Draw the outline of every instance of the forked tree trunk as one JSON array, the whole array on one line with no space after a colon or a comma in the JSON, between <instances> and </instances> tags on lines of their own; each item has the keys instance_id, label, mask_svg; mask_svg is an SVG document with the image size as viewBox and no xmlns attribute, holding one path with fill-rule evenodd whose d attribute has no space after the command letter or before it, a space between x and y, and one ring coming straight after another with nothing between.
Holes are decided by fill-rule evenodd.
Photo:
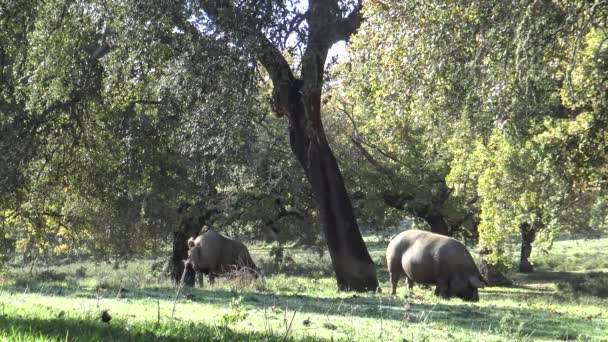
<instances>
[{"instance_id":1,"label":"forked tree trunk","mask_svg":"<svg viewBox=\"0 0 608 342\"><path fill-rule=\"evenodd\" d=\"M360 291L375 290L378 286L374 264L368 252L359 230L351 203L345 188L343 179L336 161L326 139L321 120L321 95L324 79L325 63L329 48L338 41L345 40L358 29L363 19L361 11L364 2L360 0L355 3L351 13L344 18L338 0L310 0L304 17L308 26L308 36L303 44L304 52L300 65L300 78L296 77L291 67L277 46L256 26L251 24L235 2L227 0L202 1L201 5L209 17L226 30L246 38L253 48L256 58L268 72L273 84L273 110L278 117L287 116L289 123L290 144L308 179L319 207L320 219L323 226L339 289Z\"/></svg>"},{"instance_id":2,"label":"forked tree trunk","mask_svg":"<svg viewBox=\"0 0 608 342\"><path fill-rule=\"evenodd\" d=\"M526 273L533 272L534 270L533 265L531 264L529 259L532 251L532 244L535 239L535 231L532 226L528 223L522 223L520 226L521 235L522 239L520 259L519 271Z\"/></svg>"},{"instance_id":3,"label":"forked tree trunk","mask_svg":"<svg viewBox=\"0 0 608 342\"><path fill-rule=\"evenodd\" d=\"M300 92L296 85L292 92L294 105L288 116L289 122L290 146L304 170L311 185L314 196L319 205L320 219L324 230L329 252L336 275L339 290L374 291L378 287L375 266L367 250L359 229L351 202L346 190L343 179L336 160L326 138L320 118L320 91L308 91ZM311 121L310 118L319 118Z\"/></svg>"}]
</instances>

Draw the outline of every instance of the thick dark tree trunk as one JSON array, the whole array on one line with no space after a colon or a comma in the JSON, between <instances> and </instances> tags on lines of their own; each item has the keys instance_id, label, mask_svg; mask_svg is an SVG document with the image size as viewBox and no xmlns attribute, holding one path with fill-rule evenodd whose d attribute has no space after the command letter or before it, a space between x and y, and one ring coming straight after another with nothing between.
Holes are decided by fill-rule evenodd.
<instances>
[{"instance_id":1,"label":"thick dark tree trunk","mask_svg":"<svg viewBox=\"0 0 608 342\"><path fill-rule=\"evenodd\" d=\"M441 213L434 211L436 212L431 212L424 216L424 220L428 223L431 229L431 232L442 235L449 236L450 232L449 226L443 215Z\"/></svg>"},{"instance_id":2,"label":"thick dark tree trunk","mask_svg":"<svg viewBox=\"0 0 608 342\"><path fill-rule=\"evenodd\" d=\"M172 250L167 264L167 268L170 278L177 286L181 280L183 274L184 280L184 285L189 286L194 286L195 282L195 272L191 264L185 262L188 258L188 247L187 243L188 239L197 237L200 233L203 225L213 223L213 216L218 212L214 209L203 208L202 212L194 206L188 204L184 204L177 210L182 217L179 229L173 233Z\"/></svg>"},{"instance_id":3,"label":"thick dark tree trunk","mask_svg":"<svg viewBox=\"0 0 608 342\"><path fill-rule=\"evenodd\" d=\"M189 286L194 286L195 282L195 273L190 263L186 264L185 262L188 257L188 250L187 241L190 237L180 231L174 232L172 247L172 253L169 259L168 265L170 277L175 284L179 285L186 266L184 280L184 285Z\"/></svg>"},{"instance_id":4,"label":"thick dark tree trunk","mask_svg":"<svg viewBox=\"0 0 608 342\"><path fill-rule=\"evenodd\" d=\"M173 233L173 242L168 264L169 271L169 275L175 284L178 285L184 276L184 285L189 286L194 286L195 278L196 274L190 263L186 263L186 259L188 259L188 239L197 237L200 232L202 224L201 222L209 217L202 215L204 216L198 217L190 216L183 219L179 230ZM186 273L184 275L184 267Z\"/></svg>"},{"instance_id":5,"label":"thick dark tree trunk","mask_svg":"<svg viewBox=\"0 0 608 342\"><path fill-rule=\"evenodd\" d=\"M482 251L480 254L480 272L487 282L487 286L508 286L512 285L512 281L505 275L505 270L498 266L489 263L484 255L490 254L490 251Z\"/></svg>"},{"instance_id":6,"label":"thick dark tree trunk","mask_svg":"<svg viewBox=\"0 0 608 342\"><path fill-rule=\"evenodd\" d=\"M355 218L353 208L345 187L343 179L336 160L328 144L320 119L320 91L306 92L302 95L296 85L292 91L293 101L292 110L289 114L289 128L291 148L302 166L310 182L315 198L319 205L320 217L327 241L329 252L336 275L339 290L367 291L374 290L378 287L375 266L367 250ZM310 118L319 118L311 121Z\"/></svg>"},{"instance_id":7,"label":"thick dark tree trunk","mask_svg":"<svg viewBox=\"0 0 608 342\"><path fill-rule=\"evenodd\" d=\"M520 226L521 235L522 239L520 259L519 271L526 273L533 272L534 269L529 259L532 251L532 244L535 239L535 231L532 226L528 223L522 223Z\"/></svg>"}]
</instances>

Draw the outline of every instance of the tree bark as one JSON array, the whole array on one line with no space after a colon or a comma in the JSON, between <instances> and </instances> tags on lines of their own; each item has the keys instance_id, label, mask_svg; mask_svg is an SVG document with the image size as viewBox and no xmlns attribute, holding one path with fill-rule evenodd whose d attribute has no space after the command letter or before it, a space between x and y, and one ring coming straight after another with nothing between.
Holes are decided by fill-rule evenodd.
<instances>
[{"instance_id":1,"label":"tree bark","mask_svg":"<svg viewBox=\"0 0 608 342\"><path fill-rule=\"evenodd\" d=\"M184 285L193 287L195 283L195 278L196 274L191 264L186 262L188 258L188 239L197 237L202 227L200 219L193 216L186 215L182 220L179 230L173 233L172 252L168 262L169 275L175 285L179 285L182 279L184 280ZM183 205L178 211L181 213L186 210Z\"/></svg>"},{"instance_id":2,"label":"tree bark","mask_svg":"<svg viewBox=\"0 0 608 342\"><path fill-rule=\"evenodd\" d=\"M301 99L296 98L289 114L289 124L290 144L293 151L304 170L311 185L314 196L319 206L320 217L328 246L329 252L336 275L339 290L372 291L378 287L375 266L367 250L358 226L350 199L347 193L339 167L326 139L320 119L320 89L316 92L303 95L294 89L293 94ZM311 121L310 118L319 118Z\"/></svg>"},{"instance_id":3,"label":"tree bark","mask_svg":"<svg viewBox=\"0 0 608 342\"><path fill-rule=\"evenodd\" d=\"M439 211L433 211L423 216L423 219L428 223L431 228L431 232L442 235L449 236L450 234L450 229L448 224L444 216Z\"/></svg>"},{"instance_id":4,"label":"tree bark","mask_svg":"<svg viewBox=\"0 0 608 342\"><path fill-rule=\"evenodd\" d=\"M485 250L480 252L480 272L487 282L487 286L508 286L512 285L512 281L505 275L505 270L498 266L489 263L484 255L490 254L490 251Z\"/></svg>"},{"instance_id":5,"label":"tree bark","mask_svg":"<svg viewBox=\"0 0 608 342\"><path fill-rule=\"evenodd\" d=\"M533 272L534 270L533 265L531 264L529 259L532 251L532 244L535 239L535 230L528 222L520 224L520 228L522 240L521 249L520 260L519 271L525 273Z\"/></svg>"},{"instance_id":6,"label":"tree bark","mask_svg":"<svg viewBox=\"0 0 608 342\"><path fill-rule=\"evenodd\" d=\"M213 195L218 195L215 191L211 194L208 194L208 206L204 206L200 204L183 203L178 209L178 213L181 218L179 229L173 233L172 250L166 266L169 276L175 285L179 285L185 270L186 274L183 277L185 286L194 286L196 274L191 263L186 263L188 256L188 247L187 243L188 239L197 237L200 233L204 225L211 225L215 220L215 215L219 214L219 210L213 207Z\"/></svg>"},{"instance_id":7,"label":"tree bark","mask_svg":"<svg viewBox=\"0 0 608 342\"><path fill-rule=\"evenodd\" d=\"M179 285L183 274L184 285L193 287L195 283L195 272L191 264L185 262L188 258L188 247L187 242L190 237L180 231L174 232L172 247L172 253L169 259L168 265L170 278L171 278L175 285Z\"/></svg>"}]
</instances>

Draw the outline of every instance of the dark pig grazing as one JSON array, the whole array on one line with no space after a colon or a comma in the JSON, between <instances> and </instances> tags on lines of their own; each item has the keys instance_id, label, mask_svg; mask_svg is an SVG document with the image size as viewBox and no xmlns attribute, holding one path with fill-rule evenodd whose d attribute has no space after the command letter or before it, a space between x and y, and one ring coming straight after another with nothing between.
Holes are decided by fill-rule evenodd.
<instances>
[{"instance_id":1,"label":"dark pig grazing","mask_svg":"<svg viewBox=\"0 0 608 342\"><path fill-rule=\"evenodd\" d=\"M189 253L189 260L192 264L196 272L202 273L208 275L210 283L213 284L215 277L222 274L237 270L244 270L251 273L255 277L257 277L257 268L251 257L247 248L243 243L226 237L214 231L207 231L196 238L188 240ZM202 286L202 276L200 279Z\"/></svg>"},{"instance_id":2,"label":"dark pig grazing","mask_svg":"<svg viewBox=\"0 0 608 342\"><path fill-rule=\"evenodd\" d=\"M417 230L407 230L394 237L389 243L386 253L388 269L392 288L392 294L395 295L399 277L405 273L409 289L415 283L429 285L436 285L435 294L444 298L457 297L467 301L479 301L478 288L483 288L486 281L481 275L471 255L462 243L452 238L429 232Z\"/></svg>"}]
</instances>

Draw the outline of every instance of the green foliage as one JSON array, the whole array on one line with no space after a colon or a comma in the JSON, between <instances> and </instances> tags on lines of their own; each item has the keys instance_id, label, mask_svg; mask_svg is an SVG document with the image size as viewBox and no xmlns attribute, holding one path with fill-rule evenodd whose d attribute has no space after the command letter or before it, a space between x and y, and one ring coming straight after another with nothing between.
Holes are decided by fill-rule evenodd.
<instances>
[{"instance_id":1,"label":"green foliage","mask_svg":"<svg viewBox=\"0 0 608 342\"><path fill-rule=\"evenodd\" d=\"M502 316L498 324L498 328L500 332L508 337L517 338L521 336L524 328L525 324L524 322L519 320L515 315L509 312Z\"/></svg>"},{"instance_id":2,"label":"green foliage","mask_svg":"<svg viewBox=\"0 0 608 342\"><path fill-rule=\"evenodd\" d=\"M224 328L226 328L233 325L246 319L248 315L247 311L243 308L242 301L242 297L237 297L230 300L230 312L225 314L221 316L221 323Z\"/></svg>"},{"instance_id":3,"label":"green foliage","mask_svg":"<svg viewBox=\"0 0 608 342\"><path fill-rule=\"evenodd\" d=\"M310 188L299 164L286 152L288 144L284 124L270 117L268 75L258 69L252 44L239 33L230 34L204 16L203 6L159 1L99 2L17 1L0 4L0 234L17 240L18 249L29 258L56 258L84 252L103 258L160 254L167 234L178 229L185 219L213 211L213 225L233 236L319 247L323 242ZM507 247L523 222L536 229L535 258L549 249L560 232L606 230L606 153L607 140L606 97L608 58L606 3L578 1L536 2L523 1L462 3L442 0L422 2L389 0L367 2L364 10L367 20L349 47L349 58L328 76L340 81L325 83L332 89L324 98L326 127L352 194L355 209L367 229L380 231L400 225L406 216L416 217L416 225L445 225L452 233L477 239L493 263L508 260ZM239 19L267 33L269 42L280 48L296 64L302 58L296 48L310 33L299 5L291 1L271 1L260 3L239 2ZM345 14L356 5L348 0L336 7ZM189 216L177 211L185 204L195 207Z\"/></svg>"},{"instance_id":4,"label":"green foliage","mask_svg":"<svg viewBox=\"0 0 608 342\"><path fill-rule=\"evenodd\" d=\"M590 218L590 222L589 224L592 229L600 231L604 231L608 230L608 198L605 196L603 196L598 198L591 208L591 210L589 214Z\"/></svg>"},{"instance_id":5,"label":"green foliage","mask_svg":"<svg viewBox=\"0 0 608 342\"><path fill-rule=\"evenodd\" d=\"M284 260L285 250L283 245L275 245L271 247L269 254L272 259L277 267L277 268L282 264Z\"/></svg>"},{"instance_id":6,"label":"green foliage","mask_svg":"<svg viewBox=\"0 0 608 342\"><path fill-rule=\"evenodd\" d=\"M178 228L184 218L177 210L186 203L204 210L222 210L216 225L238 236L244 234L257 238L289 240L304 227L313 227L300 236L303 244L319 244L318 226L308 219L312 202L300 170L294 171L295 161L284 154L287 143L283 133L277 138L277 131L284 128L280 123L268 121L264 97L258 96L259 77L256 67L228 37L199 34L191 20L195 9L162 2L65 3L16 1L1 6L0 56L2 65L0 77L0 156L3 166L0 172L0 203L3 231L19 239L19 246L34 256L43 254L48 258L87 251L101 257L157 254L167 235Z\"/></svg>"},{"instance_id":7,"label":"green foliage","mask_svg":"<svg viewBox=\"0 0 608 342\"><path fill-rule=\"evenodd\" d=\"M606 103L605 98L606 80L606 5L601 3L594 6L584 2L542 2L461 3L450 1L384 1L369 3L365 10L367 20L350 47L350 56L341 75L347 80L348 92L339 102L352 108L350 118L360 141L376 161L370 176L364 177L373 189L395 189L413 199L406 202L405 208L414 217L436 208L451 225L462 225L479 234L480 247L488 252L491 263L509 262L510 241L519 235L519 225L529 223L536 232L535 257L549 249L560 231L588 231L591 225L601 227L601 201L606 188ZM447 200L437 201L440 181L447 182ZM593 224L589 220L589 211L595 214Z\"/></svg>"}]
</instances>

